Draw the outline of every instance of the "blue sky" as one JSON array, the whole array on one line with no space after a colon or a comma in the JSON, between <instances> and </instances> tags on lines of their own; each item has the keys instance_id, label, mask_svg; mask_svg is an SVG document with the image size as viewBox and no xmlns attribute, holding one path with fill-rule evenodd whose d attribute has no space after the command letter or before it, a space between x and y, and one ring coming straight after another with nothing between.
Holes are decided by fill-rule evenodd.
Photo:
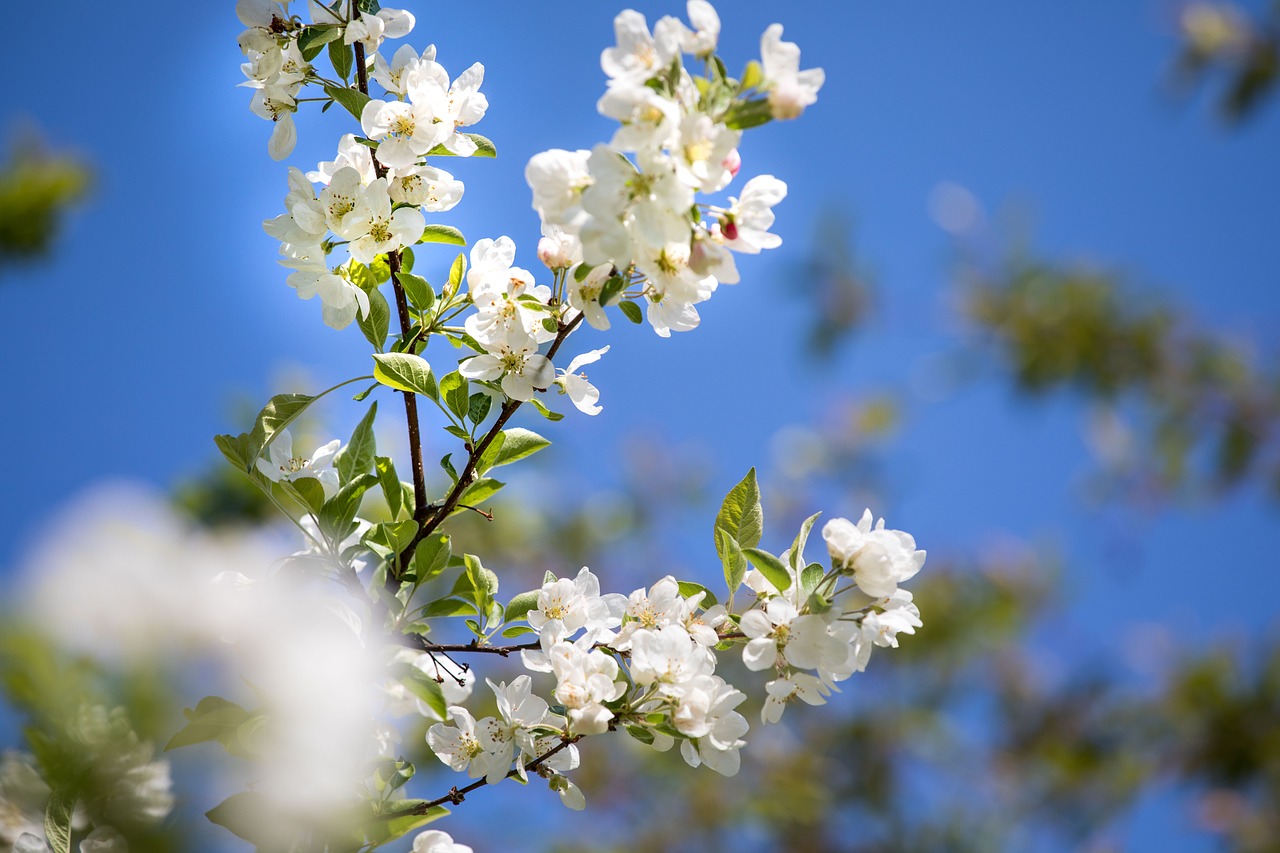
<instances>
[{"instance_id":1,"label":"blue sky","mask_svg":"<svg viewBox=\"0 0 1280 853\"><path fill-rule=\"evenodd\" d=\"M1276 510L1248 489L1217 505L1105 514L1081 506L1080 481L1092 465L1080 433L1084 408L1068 396L1033 404L1020 400L997 375L965 386L942 402L912 400L912 376L956 346L948 237L928 216L927 198L940 181L961 183L996 221L1004 210L1027 213L1035 248L1052 257L1093 259L1196 314L1204 324L1266 345L1280 334L1278 107L1231 131L1218 122L1205 98L1175 99L1164 84L1175 47L1175 4L1145 0L1034 4L1005 0L898 3L796 1L722 3L722 51L734 68L758 54L758 35L776 19L802 50L802 67L825 67L827 86L804 118L747 134L744 173L771 172L788 182L791 194L778 210L783 249L740 263L744 281L704 305L702 329L667 340L619 321L611 335L583 334L565 353L609 343L613 349L592 373L606 411L591 421L572 413L548 435L606 478L615 476L610 447L632 431L655 430L711 449L715 479L727 489L747 467L767 461L771 437L782 425L819 420L829 399L895 389L907 395L910 417L887 457L894 502L877 508L934 553L960 553L1005 535L1054 543L1067 557L1072 605L1061 627L1063 645L1104 651L1118 625L1173 624L1191 642L1276 627ZM190 4L141 20L111 4L72 1L59 7L75 24L48 46L26 35L31 72L5 92L4 125L30 119L53 144L82 152L99 172L94 200L71 220L54 262L0 281L6 312L0 443L9 448L0 565L13 565L47 516L91 482L124 477L167 485L213 458L212 434L245 428L229 419L231 402L299 388L283 378L303 372L314 390L366 371L365 343L354 326L339 334L321 324L318 305L297 300L259 223L281 209L286 169L265 155L270 126L248 112L231 2ZM542 149L588 147L612 132L593 107L603 87L597 52L612 42L610 3L405 4L419 16L413 44L438 43L440 60L454 75L476 60L485 63L490 113L477 129L496 141L500 159L455 164L468 195L447 221L471 238L510 234L532 270L538 225L522 175L526 159ZM875 271L879 304L872 326L822 368L802 359L803 287L796 287L819 220L835 207L853 213L859 253ZM311 169L353 125L337 110L303 117L292 164ZM420 251L417 271L438 282L450 256ZM634 3L652 21L679 4ZM343 428L360 414L350 406L326 411Z\"/></svg>"}]
</instances>

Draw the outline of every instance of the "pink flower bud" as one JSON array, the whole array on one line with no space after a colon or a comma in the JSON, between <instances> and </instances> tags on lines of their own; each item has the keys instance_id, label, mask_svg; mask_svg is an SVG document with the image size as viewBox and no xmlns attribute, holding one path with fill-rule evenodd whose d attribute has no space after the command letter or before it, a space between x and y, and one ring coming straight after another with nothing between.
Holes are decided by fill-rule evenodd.
<instances>
[{"instance_id":1,"label":"pink flower bud","mask_svg":"<svg viewBox=\"0 0 1280 853\"><path fill-rule=\"evenodd\" d=\"M732 242L738 238L738 230L734 221L730 219L725 219L721 226L721 232L726 240Z\"/></svg>"},{"instance_id":2,"label":"pink flower bud","mask_svg":"<svg viewBox=\"0 0 1280 853\"><path fill-rule=\"evenodd\" d=\"M741 168L742 162L739 152L736 148L731 150L723 161L722 166L730 172L731 176L736 177Z\"/></svg>"},{"instance_id":3,"label":"pink flower bud","mask_svg":"<svg viewBox=\"0 0 1280 853\"><path fill-rule=\"evenodd\" d=\"M545 236L539 240L537 252L538 257L550 270L569 266L571 261L566 255L563 244L559 241Z\"/></svg>"}]
</instances>

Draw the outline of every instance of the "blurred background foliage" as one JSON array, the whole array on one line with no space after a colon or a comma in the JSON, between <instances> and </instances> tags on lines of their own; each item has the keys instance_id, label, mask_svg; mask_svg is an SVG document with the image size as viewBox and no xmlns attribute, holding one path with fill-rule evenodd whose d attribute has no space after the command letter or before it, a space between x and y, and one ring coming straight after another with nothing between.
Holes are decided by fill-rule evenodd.
<instances>
[{"instance_id":1,"label":"blurred background foliage","mask_svg":"<svg viewBox=\"0 0 1280 853\"><path fill-rule=\"evenodd\" d=\"M31 128L12 130L8 152L0 166L0 274L14 265L34 262L46 256L57 243L66 213L85 199L91 186L92 174L90 168L78 156L53 149L44 142L37 131Z\"/></svg>"}]
</instances>

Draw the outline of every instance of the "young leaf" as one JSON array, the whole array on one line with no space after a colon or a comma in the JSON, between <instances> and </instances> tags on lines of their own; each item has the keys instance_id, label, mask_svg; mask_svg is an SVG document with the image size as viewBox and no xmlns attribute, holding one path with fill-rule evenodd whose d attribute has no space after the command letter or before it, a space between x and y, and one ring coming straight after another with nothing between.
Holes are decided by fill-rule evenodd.
<instances>
[{"instance_id":1,"label":"young leaf","mask_svg":"<svg viewBox=\"0 0 1280 853\"><path fill-rule=\"evenodd\" d=\"M397 280L403 289L411 305L420 311L430 310L435 300L434 288L423 278L403 271L397 276Z\"/></svg>"},{"instance_id":2,"label":"young leaf","mask_svg":"<svg viewBox=\"0 0 1280 853\"><path fill-rule=\"evenodd\" d=\"M631 301L621 301L618 305L623 314L634 324L641 324L643 321L643 316L641 310L637 304Z\"/></svg>"},{"instance_id":3,"label":"young leaf","mask_svg":"<svg viewBox=\"0 0 1280 853\"><path fill-rule=\"evenodd\" d=\"M812 527L821 512L812 515L803 522L800 530L790 550L789 557L789 562L792 572L798 572L803 565L804 567L803 554Z\"/></svg>"},{"instance_id":4,"label":"young leaf","mask_svg":"<svg viewBox=\"0 0 1280 853\"><path fill-rule=\"evenodd\" d=\"M246 469L251 469L259 455L267 448L280 432L289 426L318 397L302 394L280 394L272 397L256 417L254 427L249 433L245 451L247 462Z\"/></svg>"},{"instance_id":5,"label":"young leaf","mask_svg":"<svg viewBox=\"0 0 1280 853\"><path fill-rule=\"evenodd\" d=\"M399 391L433 396L434 384L431 379L431 370L428 362L419 356L407 353L388 353L372 355L375 362L374 375L379 382Z\"/></svg>"},{"instance_id":6,"label":"young leaf","mask_svg":"<svg viewBox=\"0 0 1280 853\"><path fill-rule=\"evenodd\" d=\"M457 371L453 371L440 379L439 386L439 391L450 411L460 419L465 418L470 408L469 385L468 380Z\"/></svg>"},{"instance_id":7,"label":"young leaf","mask_svg":"<svg viewBox=\"0 0 1280 853\"><path fill-rule=\"evenodd\" d=\"M188 720L187 726L175 733L164 747L164 751L203 742L217 741L225 745L229 739L234 738L239 727L252 718L250 712L236 704L217 696L209 696L202 699L194 709L185 709L183 713Z\"/></svg>"},{"instance_id":8,"label":"young leaf","mask_svg":"<svg viewBox=\"0 0 1280 853\"><path fill-rule=\"evenodd\" d=\"M390 512L393 519L399 516L402 505L403 492L393 461L387 457L375 457L375 469Z\"/></svg>"},{"instance_id":9,"label":"young leaf","mask_svg":"<svg viewBox=\"0 0 1280 853\"><path fill-rule=\"evenodd\" d=\"M498 492L505 484L494 479L488 478L480 478L471 484L462 494L459 499L459 505L455 512L459 511L466 506L477 506Z\"/></svg>"},{"instance_id":10,"label":"young leaf","mask_svg":"<svg viewBox=\"0 0 1280 853\"><path fill-rule=\"evenodd\" d=\"M733 595L740 586L746 573L746 561L736 540L727 531L717 526L714 531L716 548L722 562L726 582L731 600Z\"/></svg>"},{"instance_id":11,"label":"young leaf","mask_svg":"<svg viewBox=\"0 0 1280 853\"><path fill-rule=\"evenodd\" d=\"M369 472L375 463L376 447L373 431L373 425L376 415L377 405L376 401L370 405L368 411L355 428L350 439L337 455L334 463L339 473L340 482L345 483L350 481L355 475Z\"/></svg>"},{"instance_id":12,"label":"young leaf","mask_svg":"<svg viewBox=\"0 0 1280 853\"><path fill-rule=\"evenodd\" d=\"M755 469L751 468L745 477L731 489L725 498L715 520L715 527L726 530L742 548L755 547L760 541L763 525L763 516Z\"/></svg>"},{"instance_id":13,"label":"young leaf","mask_svg":"<svg viewBox=\"0 0 1280 853\"><path fill-rule=\"evenodd\" d=\"M378 353L384 352L390 325L390 308L385 298L376 287L367 291L370 304L369 315L363 316L357 313L356 319L358 328Z\"/></svg>"},{"instance_id":14,"label":"young leaf","mask_svg":"<svg viewBox=\"0 0 1280 853\"><path fill-rule=\"evenodd\" d=\"M465 246L467 241L463 235L458 229L451 226L438 224L431 224L426 226L423 235L419 238L418 243L441 243L454 245Z\"/></svg>"},{"instance_id":15,"label":"young leaf","mask_svg":"<svg viewBox=\"0 0 1280 853\"><path fill-rule=\"evenodd\" d=\"M477 157L488 157L492 158L497 156L496 148L491 140L479 134L473 133L465 133L477 146L477 150L470 156ZM427 156L457 156L442 144L430 150Z\"/></svg>"},{"instance_id":16,"label":"young leaf","mask_svg":"<svg viewBox=\"0 0 1280 853\"><path fill-rule=\"evenodd\" d=\"M471 603L450 597L432 602L423 610L423 617L427 619L477 615L475 606Z\"/></svg>"},{"instance_id":17,"label":"young leaf","mask_svg":"<svg viewBox=\"0 0 1280 853\"><path fill-rule=\"evenodd\" d=\"M467 418L478 425L484 421L488 414L491 408L493 399L488 393L481 391L471 394L470 397Z\"/></svg>"},{"instance_id":18,"label":"young leaf","mask_svg":"<svg viewBox=\"0 0 1280 853\"><path fill-rule=\"evenodd\" d=\"M460 286L467 269L467 258L465 253L459 253L452 265L447 284L447 288L450 293L455 293Z\"/></svg>"},{"instance_id":19,"label":"young leaf","mask_svg":"<svg viewBox=\"0 0 1280 853\"><path fill-rule=\"evenodd\" d=\"M681 596L689 598L699 593L704 593L700 606L704 609L713 607L718 603L716 598L705 586L693 582L683 581L678 581L678 589Z\"/></svg>"},{"instance_id":20,"label":"young leaf","mask_svg":"<svg viewBox=\"0 0 1280 853\"><path fill-rule=\"evenodd\" d=\"M274 849L279 842L271 828L280 826L277 810L263 794L251 790L233 795L206 813L206 817L212 822L225 828L245 840L265 849Z\"/></svg>"},{"instance_id":21,"label":"young leaf","mask_svg":"<svg viewBox=\"0 0 1280 853\"><path fill-rule=\"evenodd\" d=\"M416 547L414 557L414 565L419 583L424 583L442 572L448 565L451 554L451 541L449 535L445 534L434 533L423 539Z\"/></svg>"},{"instance_id":22,"label":"young leaf","mask_svg":"<svg viewBox=\"0 0 1280 853\"><path fill-rule=\"evenodd\" d=\"M46 808L44 820L45 836L53 853L70 853L71 835L71 824L76 798L67 791L60 788L53 791Z\"/></svg>"},{"instance_id":23,"label":"young leaf","mask_svg":"<svg viewBox=\"0 0 1280 853\"><path fill-rule=\"evenodd\" d=\"M551 442L534 432L521 428L512 428L499 433L482 456L479 465L480 469L486 471L523 459L549 446Z\"/></svg>"},{"instance_id":24,"label":"young leaf","mask_svg":"<svg viewBox=\"0 0 1280 853\"><path fill-rule=\"evenodd\" d=\"M351 533L350 529L364 493L379 481L372 474L361 474L342 487L334 497L326 501L319 515L319 523L322 531L336 540L341 540Z\"/></svg>"},{"instance_id":25,"label":"young leaf","mask_svg":"<svg viewBox=\"0 0 1280 853\"><path fill-rule=\"evenodd\" d=\"M355 88L324 86L324 91L359 120L365 105L372 99ZM336 43L330 43L331 52Z\"/></svg>"},{"instance_id":26,"label":"young leaf","mask_svg":"<svg viewBox=\"0 0 1280 853\"><path fill-rule=\"evenodd\" d=\"M817 587L826 573L824 567L817 563L810 563L801 570L800 575L802 589L807 593L812 593Z\"/></svg>"},{"instance_id":27,"label":"young leaf","mask_svg":"<svg viewBox=\"0 0 1280 853\"><path fill-rule=\"evenodd\" d=\"M541 590L534 590L518 594L507 604L505 609L507 622L512 622L524 619L529 612L537 608L537 599Z\"/></svg>"},{"instance_id":28,"label":"young leaf","mask_svg":"<svg viewBox=\"0 0 1280 853\"><path fill-rule=\"evenodd\" d=\"M230 462L242 471L251 469L255 463L254 457L249 456L247 451L249 435L242 433L236 436L225 434L216 435L214 440L217 447Z\"/></svg>"},{"instance_id":29,"label":"young leaf","mask_svg":"<svg viewBox=\"0 0 1280 853\"><path fill-rule=\"evenodd\" d=\"M542 416L551 421L558 421L563 419L564 414L552 411L545 406L537 397L528 400Z\"/></svg>"},{"instance_id":30,"label":"young leaf","mask_svg":"<svg viewBox=\"0 0 1280 853\"><path fill-rule=\"evenodd\" d=\"M787 568L777 557L765 551L755 548L744 548L742 552L744 557L775 587L780 591L784 591L790 587L792 582L792 577Z\"/></svg>"},{"instance_id":31,"label":"young leaf","mask_svg":"<svg viewBox=\"0 0 1280 853\"><path fill-rule=\"evenodd\" d=\"M300 31L297 41L298 47L305 61L310 62L318 56L326 44L342 37L344 31L340 26L333 24L313 25L305 27Z\"/></svg>"},{"instance_id":32,"label":"young leaf","mask_svg":"<svg viewBox=\"0 0 1280 853\"><path fill-rule=\"evenodd\" d=\"M338 77L345 81L349 80L354 62L354 52L352 47L339 41L333 41L328 44L328 51L331 62ZM330 96L341 102L339 98L330 91ZM325 87L327 92L330 87ZM356 113L358 119L360 114Z\"/></svg>"}]
</instances>

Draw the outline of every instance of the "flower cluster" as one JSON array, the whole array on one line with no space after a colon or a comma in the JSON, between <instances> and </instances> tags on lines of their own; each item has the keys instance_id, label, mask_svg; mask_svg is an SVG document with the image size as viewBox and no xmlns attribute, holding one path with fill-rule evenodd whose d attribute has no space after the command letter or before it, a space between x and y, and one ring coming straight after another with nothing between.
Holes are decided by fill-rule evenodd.
<instances>
[{"instance_id":1,"label":"flower cluster","mask_svg":"<svg viewBox=\"0 0 1280 853\"><path fill-rule=\"evenodd\" d=\"M495 783L510 775L525 776L525 761L536 761L557 738L566 744L623 727L635 738L664 751L679 741L681 754L692 767L703 764L724 775L736 775L749 724L736 709L748 696L716 674L717 651L741 644L744 664L752 671L773 670L777 677L766 684L762 720L777 723L787 703L798 699L812 705L823 704L836 684L865 669L873 646L898 646L897 633L911 633L922 624L910 593L896 586L917 574L927 556L906 532L873 526L869 509L857 524L843 518L829 521L822 531L832 561L829 568L803 562L803 549L814 519L807 520L791 549L778 557L751 548L755 567L740 578L756 595L755 605L740 614L708 601L709 591L668 576L629 595L601 594L598 578L585 566L574 579L547 579L524 618L539 637L538 648L521 651L525 669L555 676L554 706L530 694L530 676L520 676L510 687L493 685L502 717L477 721L460 705L448 708L452 725L436 723L427 737L432 750L449 766ZM573 767L557 764L557 775Z\"/></svg>"},{"instance_id":2,"label":"flower cluster","mask_svg":"<svg viewBox=\"0 0 1280 853\"><path fill-rule=\"evenodd\" d=\"M700 321L696 305L708 300L719 284L740 281L732 252L755 253L782 243L769 229L773 222L772 208L786 196L786 184L770 175L754 177L725 206L699 202L699 193L713 194L726 189L742 167L738 147L744 128L775 118L793 118L814 101L824 78L820 69L799 72L799 48L780 40L781 26L771 26L762 40L763 67L755 62L741 81L728 78L715 52L720 29L719 16L706 0L689 0L690 27L672 16L660 19L651 33L643 16L629 9L614 19L618 45L603 52L601 64L610 81L597 109L622 124L611 140L588 151L549 150L532 158L525 170L543 226L544 242L540 250L549 266L580 266L568 298L595 328L609 328L602 307L632 285L646 299L648 321L660 336L695 328ZM706 64L707 76L693 76L682 62L687 53ZM609 287L608 280L624 271L620 286Z\"/></svg>"}]
</instances>

